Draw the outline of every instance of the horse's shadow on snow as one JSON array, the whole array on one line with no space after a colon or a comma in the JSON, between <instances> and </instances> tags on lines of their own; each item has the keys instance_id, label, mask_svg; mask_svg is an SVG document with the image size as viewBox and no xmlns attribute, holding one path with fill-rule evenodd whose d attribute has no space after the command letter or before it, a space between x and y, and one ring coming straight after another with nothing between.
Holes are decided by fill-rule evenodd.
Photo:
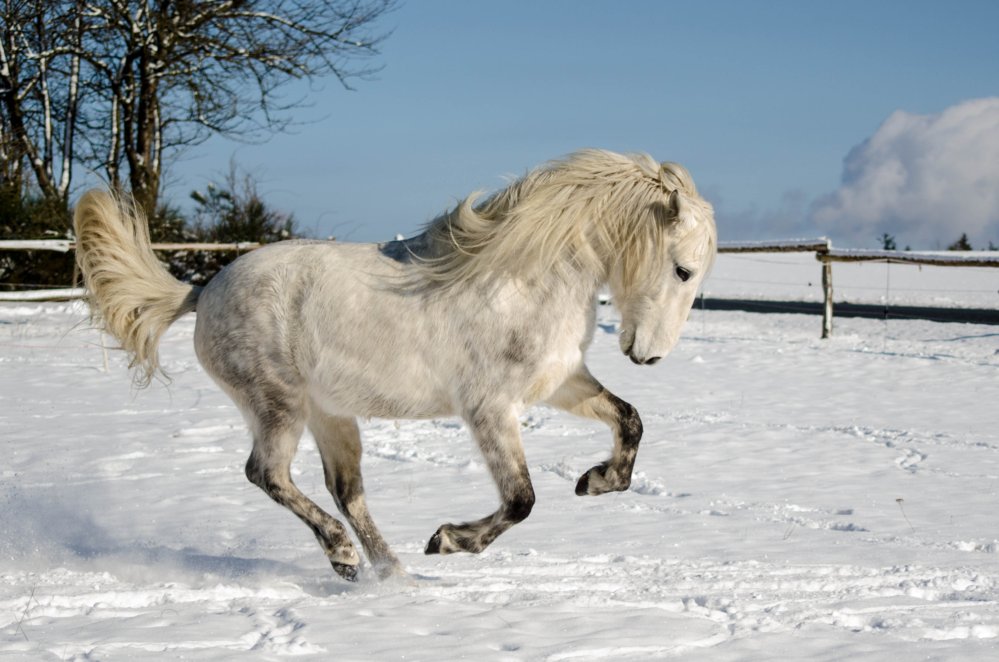
<instances>
[{"instance_id":1,"label":"horse's shadow on snow","mask_svg":"<svg viewBox=\"0 0 999 662\"><path fill-rule=\"evenodd\" d=\"M214 554L192 547L171 548L154 540L125 540L96 521L84 504L45 495L32 494L32 490L15 490L2 495L0 509L0 553L13 558L23 557L29 565L52 565L81 566L79 570L107 572L125 581L148 582L180 581L189 584L219 583L229 581L253 585L283 581L297 585L309 592L316 591L326 595L351 589L342 582L338 582L316 570L285 562L226 553Z\"/></svg>"},{"instance_id":2,"label":"horse's shadow on snow","mask_svg":"<svg viewBox=\"0 0 999 662\"><path fill-rule=\"evenodd\" d=\"M262 575L273 576L300 576L304 569L294 565L261 558L242 557L228 554L212 555L190 547L175 549L159 545L121 543L117 544L95 545L90 541L74 541L66 543L66 549L79 559L90 561L105 559L125 562L134 565L159 568L177 568L185 572L200 575L209 575L225 579L236 579Z\"/></svg>"},{"instance_id":3,"label":"horse's shadow on snow","mask_svg":"<svg viewBox=\"0 0 999 662\"><path fill-rule=\"evenodd\" d=\"M219 582L230 582L252 586L284 582L298 586L307 593L326 596L352 591L354 586L338 580L330 573L326 574L294 564L266 559L225 554L212 554L190 547L174 549L165 546L136 543L112 544L95 546L85 541L67 544L66 549L79 559L105 569L124 580L147 581L151 578L157 582L178 581L193 585L215 584Z\"/></svg>"}]
</instances>

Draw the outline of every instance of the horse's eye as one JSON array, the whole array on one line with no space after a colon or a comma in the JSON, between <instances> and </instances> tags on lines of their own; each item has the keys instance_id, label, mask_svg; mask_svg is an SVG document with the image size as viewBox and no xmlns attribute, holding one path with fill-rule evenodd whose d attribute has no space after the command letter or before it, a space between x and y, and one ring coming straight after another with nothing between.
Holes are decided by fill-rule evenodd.
<instances>
[{"instance_id":1,"label":"horse's eye","mask_svg":"<svg viewBox=\"0 0 999 662\"><path fill-rule=\"evenodd\" d=\"M676 275L683 283L689 280L692 274L689 270L678 265L675 270Z\"/></svg>"}]
</instances>

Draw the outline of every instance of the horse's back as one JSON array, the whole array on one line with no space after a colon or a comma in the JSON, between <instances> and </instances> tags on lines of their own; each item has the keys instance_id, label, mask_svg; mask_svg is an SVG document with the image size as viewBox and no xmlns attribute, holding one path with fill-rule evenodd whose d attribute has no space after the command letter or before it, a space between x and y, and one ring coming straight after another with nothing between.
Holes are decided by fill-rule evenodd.
<instances>
[{"instance_id":1,"label":"horse's back","mask_svg":"<svg viewBox=\"0 0 999 662\"><path fill-rule=\"evenodd\" d=\"M284 242L261 248L236 260L207 285L199 300L195 339L197 354L208 372L232 393L265 388L295 388L331 414L394 417L438 416L451 413L443 387L435 388L445 373L434 350L436 317L421 313L421 301L399 286L406 264L385 254L377 245L322 242Z\"/></svg>"},{"instance_id":2,"label":"horse's back","mask_svg":"<svg viewBox=\"0 0 999 662\"><path fill-rule=\"evenodd\" d=\"M314 352L306 328L305 311L311 291L322 281L329 279L329 264L335 264L342 249L331 242L290 241L269 245L240 257L217 274L202 291L198 301L195 334L195 348L200 361L216 380L231 388L242 389L252 380L258 382L276 381L298 385L303 381L303 360L306 364Z\"/></svg>"},{"instance_id":3,"label":"horse's back","mask_svg":"<svg viewBox=\"0 0 999 662\"><path fill-rule=\"evenodd\" d=\"M198 328L220 332L239 326L246 329L248 325L259 326L273 332L295 307L295 296L322 275L322 253L335 250L331 242L288 241L269 245L242 256L219 272L203 289L198 301Z\"/></svg>"}]
</instances>

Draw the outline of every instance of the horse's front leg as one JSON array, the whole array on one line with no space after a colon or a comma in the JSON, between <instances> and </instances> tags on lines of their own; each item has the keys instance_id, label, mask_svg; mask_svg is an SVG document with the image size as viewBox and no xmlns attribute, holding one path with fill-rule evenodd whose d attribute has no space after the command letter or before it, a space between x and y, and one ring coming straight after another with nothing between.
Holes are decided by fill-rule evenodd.
<instances>
[{"instance_id":1,"label":"horse's front leg","mask_svg":"<svg viewBox=\"0 0 999 662\"><path fill-rule=\"evenodd\" d=\"M547 402L553 406L583 417L600 420L607 424L614 431L614 450L610 459L590 469L579 478L575 490L577 495L597 495L612 491L623 491L629 488L636 455L643 432L642 422L636 409L607 390L583 367L563 384Z\"/></svg>"},{"instance_id":2,"label":"horse's front leg","mask_svg":"<svg viewBox=\"0 0 999 662\"><path fill-rule=\"evenodd\" d=\"M515 524L525 519L531 512L535 499L520 437L518 420L513 409L491 411L480 406L465 417L475 439L478 444L499 491L502 502L500 509L491 515L476 521L459 524L443 524L430 539L425 549L426 554L446 554L461 551L476 553L481 552L501 534Z\"/></svg>"}]
</instances>

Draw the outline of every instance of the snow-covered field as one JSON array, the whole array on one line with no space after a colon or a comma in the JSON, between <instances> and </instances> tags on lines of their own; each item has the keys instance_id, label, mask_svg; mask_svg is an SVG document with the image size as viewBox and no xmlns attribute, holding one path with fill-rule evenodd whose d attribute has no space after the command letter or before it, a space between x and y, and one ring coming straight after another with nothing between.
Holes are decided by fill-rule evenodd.
<instances>
[{"instance_id":1,"label":"snow-covered field","mask_svg":"<svg viewBox=\"0 0 999 662\"><path fill-rule=\"evenodd\" d=\"M656 367L635 367L616 348L614 309L604 307L589 361L596 376L642 411L646 432L630 492L583 499L572 494L577 476L609 453L610 435L602 426L539 407L524 415L522 432L539 500L530 518L504 535L482 556L426 557L422 547L440 523L483 516L497 504L491 481L459 422L364 422L366 483L373 515L413 580L348 584L336 578L307 528L246 481L242 471L250 447L240 415L199 368L191 347L194 317L181 319L166 336L162 352L173 382L134 392L121 354L102 352L100 335L87 329L82 304L0 304L0 659L272 659L291 654L345 660L821 660L998 659L999 634L999 327L837 318L833 339L821 341L818 317L694 311L678 349ZM712 293L777 281L771 256L751 256L740 268L723 256L707 289ZM998 270L952 270L945 277L966 279L950 288L982 298L966 305L995 305ZM296 481L330 509L316 448L305 438L296 465ZM900 266L891 275L893 292L925 291L931 285L909 284ZM819 278L819 265L811 256L803 277Z\"/></svg>"}]
</instances>

